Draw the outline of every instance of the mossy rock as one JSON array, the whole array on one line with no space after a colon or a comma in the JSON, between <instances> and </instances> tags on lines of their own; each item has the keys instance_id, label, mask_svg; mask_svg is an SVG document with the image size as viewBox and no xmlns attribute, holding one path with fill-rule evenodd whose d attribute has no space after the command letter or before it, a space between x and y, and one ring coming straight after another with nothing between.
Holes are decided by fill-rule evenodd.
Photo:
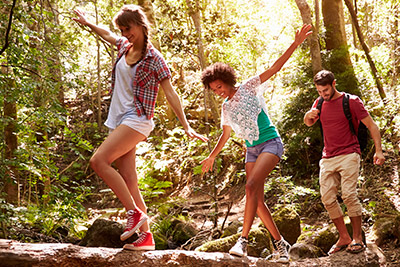
<instances>
[{"instance_id":1,"label":"mossy rock","mask_svg":"<svg viewBox=\"0 0 400 267\"><path fill-rule=\"evenodd\" d=\"M308 232L303 233L297 240L298 243L304 243L313 245L320 248L327 254L330 249L337 241L339 237L338 231L333 223L328 226L324 228L312 233ZM352 237L352 225L348 222L345 224L350 236ZM362 230L362 234L364 245L366 241L365 236L365 232Z\"/></svg>"},{"instance_id":2,"label":"mossy rock","mask_svg":"<svg viewBox=\"0 0 400 267\"><path fill-rule=\"evenodd\" d=\"M374 235L376 240L375 243L379 246L390 240L396 239L400 240L400 215L396 215L398 216L390 217L383 217L376 220L372 228L373 234Z\"/></svg>"},{"instance_id":3,"label":"mossy rock","mask_svg":"<svg viewBox=\"0 0 400 267\"><path fill-rule=\"evenodd\" d=\"M131 237L124 241L120 241L120 235L123 233L124 229L123 225L117 222L112 221L103 219L96 219L92 225L88 229L85 236L79 244L80 246L93 247L102 247L119 248L123 247L123 245L127 243L131 243L137 239L137 234L135 234Z\"/></svg>"},{"instance_id":4,"label":"mossy rock","mask_svg":"<svg viewBox=\"0 0 400 267\"><path fill-rule=\"evenodd\" d=\"M249 234L248 253L249 256L259 257L264 252L265 255L265 248L269 251L273 250L270 234L266 229L262 228L252 228ZM233 245L234 245L241 234L240 233L223 238L207 242L201 246L196 248L196 251L205 252L228 252Z\"/></svg>"},{"instance_id":5,"label":"mossy rock","mask_svg":"<svg viewBox=\"0 0 400 267\"><path fill-rule=\"evenodd\" d=\"M339 237L338 233L334 224L330 224L329 226L324 228L317 232L313 239L312 245L316 246L320 248L327 254L331 247L335 244Z\"/></svg>"},{"instance_id":6,"label":"mossy rock","mask_svg":"<svg viewBox=\"0 0 400 267\"><path fill-rule=\"evenodd\" d=\"M223 234L221 235L221 239L222 238L233 235L238 233L239 228L242 227L243 223L237 220L230 222L228 226L224 229Z\"/></svg>"},{"instance_id":7,"label":"mossy rock","mask_svg":"<svg viewBox=\"0 0 400 267\"><path fill-rule=\"evenodd\" d=\"M171 235L172 237L172 242L176 244L178 246L182 245L187 242L190 238L194 237L197 233L198 232L195 227L194 227L188 223L179 220L175 220L171 222L171 227L173 230Z\"/></svg>"},{"instance_id":8,"label":"mossy rock","mask_svg":"<svg viewBox=\"0 0 400 267\"><path fill-rule=\"evenodd\" d=\"M289 207L284 207L271 214L274 219L275 223L281 234L284 238L286 240L291 244L297 243L296 242L298 238L301 234L301 230L300 217L297 212L293 208Z\"/></svg>"},{"instance_id":9,"label":"mossy rock","mask_svg":"<svg viewBox=\"0 0 400 267\"><path fill-rule=\"evenodd\" d=\"M320 248L311 244L303 243L295 243L291 248L289 252L290 257L292 260L296 260L308 258L316 258L321 257L325 255L324 251Z\"/></svg>"}]
</instances>

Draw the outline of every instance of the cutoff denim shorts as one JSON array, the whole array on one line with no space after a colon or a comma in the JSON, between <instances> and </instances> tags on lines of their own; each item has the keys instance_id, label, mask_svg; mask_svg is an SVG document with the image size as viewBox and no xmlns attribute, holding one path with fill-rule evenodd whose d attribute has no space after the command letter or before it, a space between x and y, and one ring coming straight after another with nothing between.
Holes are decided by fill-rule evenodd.
<instances>
[{"instance_id":1,"label":"cutoff denim shorts","mask_svg":"<svg viewBox=\"0 0 400 267\"><path fill-rule=\"evenodd\" d=\"M266 153L270 153L276 155L280 160L283 154L283 145L282 141L280 137L276 137L265 142L251 147L247 147L247 150L245 159L245 163L250 162L255 162L260 154L266 152Z\"/></svg>"}]
</instances>

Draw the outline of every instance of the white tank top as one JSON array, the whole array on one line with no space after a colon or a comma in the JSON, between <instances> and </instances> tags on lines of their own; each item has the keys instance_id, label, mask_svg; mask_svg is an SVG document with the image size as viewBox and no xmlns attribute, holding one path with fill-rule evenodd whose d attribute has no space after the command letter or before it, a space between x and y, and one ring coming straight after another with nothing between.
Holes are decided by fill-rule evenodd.
<instances>
[{"instance_id":1,"label":"white tank top","mask_svg":"<svg viewBox=\"0 0 400 267\"><path fill-rule=\"evenodd\" d=\"M133 115L137 117L137 113L134 107L133 102L133 94L132 81L136 74L137 64L133 67L132 67L126 63L125 55L123 55L117 63L115 72L116 76L115 85L113 92L107 120L106 119L105 125L110 128L114 129L126 118Z\"/></svg>"}]
</instances>

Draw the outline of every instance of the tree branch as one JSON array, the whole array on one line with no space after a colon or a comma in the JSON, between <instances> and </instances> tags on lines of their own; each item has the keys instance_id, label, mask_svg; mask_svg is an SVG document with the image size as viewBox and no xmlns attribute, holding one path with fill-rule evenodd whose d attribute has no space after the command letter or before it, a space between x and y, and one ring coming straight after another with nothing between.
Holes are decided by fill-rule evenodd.
<instances>
[{"instance_id":1,"label":"tree branch","mask_svg":"<svg viewBox=\"0 0 400 267\"><path fill-rule=\"evenodd\" d=\"M357 16L354 10L353 3L349 0L345 0L345 3L351 15L352 21L355 28L361 45L366 55L369 64L377 87L380 95L381 99L385 102L386 95L381 82L378 76L378 72L374 63L369 53L370 52L369 48L365 42L364 37L359 26Z\"/></svg>"},{"instance_id":2,"label":"tree branch","mask_svg":"<svg viewBox=\"0 0 400 267\"><path fill-rule=\"evenodd\" d=\"M9 34L11 30L12 21L13 13L16 3L17 0L13 0L12 6L10 12L9 20L6 32L5 38L5 42L4 46L0 51L0 55L8 48L9 44Z\"/></svg>"}]
</instances>

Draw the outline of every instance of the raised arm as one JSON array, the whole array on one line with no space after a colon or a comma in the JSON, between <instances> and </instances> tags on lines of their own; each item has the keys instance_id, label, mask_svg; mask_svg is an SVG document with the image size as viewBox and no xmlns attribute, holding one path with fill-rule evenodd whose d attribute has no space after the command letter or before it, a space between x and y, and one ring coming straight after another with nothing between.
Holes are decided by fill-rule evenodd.
<instances>
[{"instance_id":1,"label":"raised arm","mask_svg":"<svg viewBox=\"0 0 400 267\"><path fill-rule=\"evenodd\" d=\"M305 40L307 36L311 34L311 25L307 24L303 25L301 29L296 31L295 39L294 41L284 53L282 56L280 56L272 66L261 74L260 73L260 77L261 83L262 83L269 79L272 76L278 72L290 57L298 46Z\"/></svg>"},{"instance_id":2,"label":"raised arm","mask_svg":"<svg viewBox=\"0 0 400 267\"><path fill-rule=\"evenodd\" d=\"M224 125L223 126L223 132L219 138L219 139L213 150L208 157L201 162L202 166L202 173L207 172L212 169L216 156L218 155L230 137L231 133L232 130L230 126Z\"/></svg>"},{"instance_id":3,"label":"raised arm","mask_svg":"<svg viewBox=\"0 0 400 267\"><path fill-rule=\"evenodd\" d=\"M87 26L92 29L95 33L101 37L106 41L113 45L116 45L117 35L116 35L109 30L107 29L102 28L88 21L85 15L85 12L78 9L74 11L78 17L77 18L73 18L73 20L85 26Z\"/></svg>"},{"instance_id":4,"label":"raised arm","mask_svg":"<svg viewBox=\"0 0 400 267\"><path fill-rule=\"evenodd\" d=\"M196 138L202 140L207 142L208 138L197 133L192 129L187 121L186 116L185 116L181 102L176 92L173 88L171 84L170 79L167 78L162 80L160 84L164 91L166 98L174 112L177 116L185 131L188 136L192 138Z\"/></svg>"}]
</instances>

